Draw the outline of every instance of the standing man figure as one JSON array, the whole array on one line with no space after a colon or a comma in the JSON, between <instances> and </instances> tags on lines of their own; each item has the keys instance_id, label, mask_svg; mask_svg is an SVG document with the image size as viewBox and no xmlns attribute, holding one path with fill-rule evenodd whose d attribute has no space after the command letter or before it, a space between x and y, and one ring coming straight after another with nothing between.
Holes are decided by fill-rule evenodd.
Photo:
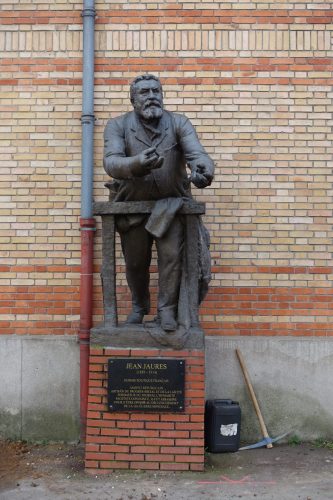
<instances>
[{"instance_id":1,"label":"standing man figure","mask_svg":"<svg viewBox=\"0 0 333 500\"><path fill-rule=\"evenodd\" d=\"M157 317L162 329L166 331L173 331L177 329L177 313L182 265L182 255L184 243L184 230L182 217L174 214L180 207L184 198L191 198L190 186L191 182L200 189L210 185L213 179L214 163L203 148L191 123L185 116L164 110L162 88L159 78L148 74L137 77L132 83L130 89L130 99L134 109L128 113L108 121L104 135L104 169L114 179L115 201L141 201L156 200L160 205L158 218L165 216L168 220L162 233L157 236L150 227L149 216L139 214L118 217L117 224L126 265L126 275L132 298L132 310L127 319L127 323L137 324L142 323L144 315L150 313L149 274L153 240L157 248L159 279L158 310ZM191 176L187 176L187 167L191 170Z\"/></svg>"}]
</instances>

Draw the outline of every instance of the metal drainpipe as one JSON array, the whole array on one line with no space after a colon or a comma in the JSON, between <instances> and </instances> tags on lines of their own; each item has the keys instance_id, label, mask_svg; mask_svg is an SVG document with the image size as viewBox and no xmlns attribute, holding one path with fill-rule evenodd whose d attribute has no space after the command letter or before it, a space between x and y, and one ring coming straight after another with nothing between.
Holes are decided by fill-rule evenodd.
<instances>
[{"instance_id":1,"label":"metal drainpipe","mask_svg":"<svg viewBox=\"0 0 333 500\"><path fill-rule=\"evenodd\" d=\"M90 330L92 326L93 266L93 245L95 226L92 209L93 195L93 158L94 112L94 25L95 15L94 0L84 0L84 7L82 12L83 22L83 57L82 112L81 120L82 124L82 163L81 186L81 215L80 219L81 241L81 264L80 287L80 325L79 329L80 359L80 432L81 440L85 441L87 412L88 388L89 353Z\"/></svg>"}]
</instances>

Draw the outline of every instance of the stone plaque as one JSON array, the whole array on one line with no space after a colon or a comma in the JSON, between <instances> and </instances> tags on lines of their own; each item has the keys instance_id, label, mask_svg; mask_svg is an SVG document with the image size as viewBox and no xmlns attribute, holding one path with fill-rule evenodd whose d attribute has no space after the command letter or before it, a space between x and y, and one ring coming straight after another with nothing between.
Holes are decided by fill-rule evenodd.
<instances>
[{"instance_id":1,"label":"stone plaque","mask_svg":"<svg viewBox=\"0 0 333 500\"><path fill-rule=\"evenodd\" d=\"M184 411L185 360L158 358L118 358L116 359L109 359L108 368L108 405L110 411L126 411L165 412L180 412Z\"/></svg>"}]
</instances>

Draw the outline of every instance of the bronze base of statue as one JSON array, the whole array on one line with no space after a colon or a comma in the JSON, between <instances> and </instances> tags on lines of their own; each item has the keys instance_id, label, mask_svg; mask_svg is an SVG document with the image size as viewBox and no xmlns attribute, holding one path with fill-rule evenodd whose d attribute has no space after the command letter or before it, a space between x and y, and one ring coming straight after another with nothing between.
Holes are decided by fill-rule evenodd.
<instances>
[{"instance_id":1,"label":"bronze base of statue","mask_svg":"<svg viewBox=\"0 0 333 500\"><path fill-rule=\"evenodd\" d=\"M199 327L192 327L187 330L180 325L176 331L166 332L155 322L147 322L140 325L123 324L115 326L102 323L91 330L90 344L116 347L139 348L145 347L160 348L169 348L179 350L184 348L189 349L203 349L204 345L204 331Z\"/></svg>"}]
</instances>

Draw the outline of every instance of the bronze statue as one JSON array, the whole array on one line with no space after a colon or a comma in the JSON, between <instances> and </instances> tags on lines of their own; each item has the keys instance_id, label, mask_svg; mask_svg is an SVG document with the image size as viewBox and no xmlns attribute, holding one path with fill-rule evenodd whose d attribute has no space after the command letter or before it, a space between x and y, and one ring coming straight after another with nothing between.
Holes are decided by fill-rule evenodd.
<instances>
[{"instance_id":1,"label":"bronze statue","mask_svg":"<svg viewBox=\"0 0 333 500\"><path fill-rule=\"evenodd\" d=\"M184 244L184 222L182 216L177 213L185 199L191 198L190 182L200 189L211 185L215 165L201 144L191 123L185 116L164 110L162 88L159 78L148 74L135 78L130 87L130 97L134 110L107 122L104 135L104 168L113 179L114 201L156 201L155 208L151 215L144 214L124 215L118 216L116 221L126 265L126 275L132 298L132 310L127 319L128 324L141 324L144 316L150 312L149 275L153 241L155 241L158 260L159 282L157 322L165 332L176 331L178 324L178 305L182 267L182 256ZM191 173L187 175L187 166Z\"/></svg>"}]
</instances>

